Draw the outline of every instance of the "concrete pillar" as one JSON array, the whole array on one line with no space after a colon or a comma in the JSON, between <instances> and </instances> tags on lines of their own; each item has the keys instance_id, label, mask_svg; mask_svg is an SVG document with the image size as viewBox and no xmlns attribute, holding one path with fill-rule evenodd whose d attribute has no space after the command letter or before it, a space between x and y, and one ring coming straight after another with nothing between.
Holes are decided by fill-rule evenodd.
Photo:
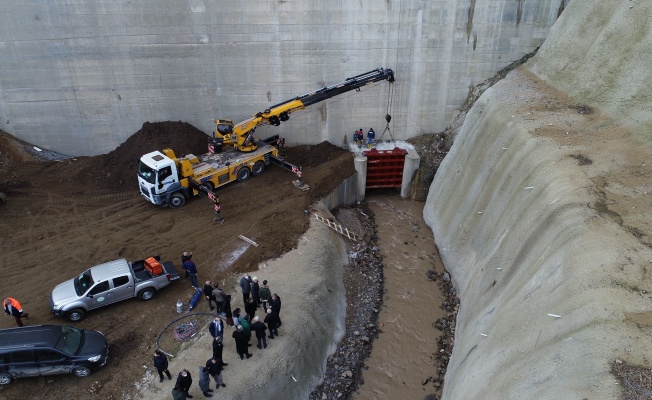
<instances>
[{"instance_id":1,"label":"concrete pillar","mask_svg":"<svg viewBox=\"0 0 652 400\"><path fill-rule=\"evenodd\" d=\"M412 149L408 149L408 154L406 154L404 161L404 166L403 173L400 196L405 199L409 197L410 187L411 182L415 172L420 166L420 158L416 150Z\"/></svg>"},{"instance_id":2,"label":"concrete pillar","mask_svg":"<svg viewBox=\"0 0 652 400\"><path fill-rule=\"evenodd\" d=\"M357 182L357 201L362 201L365 197L366 188L367 172L367 156L356 156L354 160L355 168L358 177Z\"/></svg>"}]
</instances>

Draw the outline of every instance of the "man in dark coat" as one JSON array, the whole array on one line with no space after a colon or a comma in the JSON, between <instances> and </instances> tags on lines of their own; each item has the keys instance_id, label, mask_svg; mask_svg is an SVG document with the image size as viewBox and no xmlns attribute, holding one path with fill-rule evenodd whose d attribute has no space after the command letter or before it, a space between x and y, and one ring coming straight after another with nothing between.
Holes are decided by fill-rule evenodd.
<instances>
[{"instance_id":1,"label":"man in dark coat","mask_svg":"<svg viewBox=\"0 0 652 400\"><path fill-rule=\"evenodd\" d=\"M222 341L223 340L224 334L224 325L220 317L215 317L213 321L210 323L209 328L209 332L213 338L220 337Z\"/></svg>"},{"instance_id":2,"label":"man in dark coat","mask_svg":"<svg viewBox=\"0 0 652 400\"><path fill-rule=\"evenodd\" d=\"M245 304L245 311L248 316L249 316L250 320L253 320L255 313L257 309L257 304L254 299L255 298L249 298L247 302Z\"/></svg>"},{"instance_id":3,"label":"man in dark coat","mask_svg":"<svg viewBox=\"0 0 652 400\"><path fill-rule=\"evenodd\" d=\"M213 349L213 358L220 359L218 360L223 360L223 344L222 340L218 335L213 341L212 347ZM224 363L223 363L224 366L229 365Z\"/></svg>"},{"instance_id":4,"label":"man in dark coat","mask_svg":"<svg viewBox=\"0 0 652 400\"><path fill-rule=\"evenodd\" d=\"M210 387L210 379L208 370L206 367L200 366L199 369L199 374L200 378L199 381L199 385L200 389L205 397L210 397L214 396L209 392L213 392L213 391Z\"/></svg>"},{"instance_id":5,"label":"man in dark coat","mask_svg":"<svg viewBox=\"0 0 652 400\"><path fill-rule=\"evenodd\" d=\"M210 310L212 311L214 310L213 303L214 301L217 304L216 300L213 294L213 292L215 288L211 282L207 280L203 288L204 297L205 296L206 297Z\"/></svg>"},{"instance_id":6,"label":"man in dark coat","mask_svg":"<svg viewBox=\"0 0 652 400\"><path fill-rule=\"evenodd\" d=\"M274 339L274 335L278 336L278 332L277 328L278 320L277 314L273 312L271 308L267 310L267 316L266 316L264 321L267 325L269 332L270 336L269 337L270 339Z\"/></svg>"},{"instance_id":7,"label":"man in dark coat","mask_svg":"<svg viewBox=\"0 0 652 400\"><path fill-rule=\"evenodd\" d=\"M253 355L248 353L248 338L245 332L243 331L242 326L239 325L235 331L233 332L232 336L235 340L236 346L236 350L242 361L245 357L248 359Z\"/></svg>"},{"instance_id":8,"label":"man in dark coat","mask_svg":"<svg viewBox=\"0 0 652 400\"><path fill-rule=\"evenodd\" d=\"M160 382L164 382L163 371L167 376L170 381L172 377L168 369L168 360L166 356L161 351L157 349L155 352L153 360L154 360L154 365L158 372L160 378Z\"/></svg>"},{"instance_id":9,"label":"man in dark coat","mask_svg":"<svg viewBox=\"0 0 652 400\"><path fill-rule=\"evenodd\" d=\"M253 299L256 306L257 307L261 304L260 295L259 291L260 289L258 281L258 278L254 276L253 281L251 287L251 296ZM252 317L253 319L253 314Z\"/></svg>"},{"instance_id":10,"label":"man in dark coat","mask_svg":"<svg viewBox=\"0 0 652 400\"><path fill-rule=\"evenodd\" d=\"M183 260L185 257L185 261L183 263L182 268L186 271L189 276L192 285L194 289L198 289L197 268L195 264L192 260L192 253L184 252L182 258Z\"/></svg>"},{"instance_id":11,"label":"man in dark coat","mask_svg":"<svg viewBox=\"0 0 652 400\"><path fill-rule=\"evenodd\" d=\"M208 374L215 380L216 384L216 388L224 387L226 386L223 382L222 376L222 372L223 368L222 361L213 357L207 361L205 366L208 371Z\"/></svg>"},{"instance_id":12,"label":"man in dark coat","mask_svg":"<svg viewBox=\"0 0 652 400\"><path fill-rule=\"evenodd\" d=\"M257 346L259 349L267 347L266 336L266 332L267 328L264 323L260 321L258 316L255 316L252 323L251 328L256 334L257 342Z\"/></svg>"},{"instance_id":13,"label":"man in dark coat","mask_svg":"<svg viewBox=\"0 0 652 400\"><path fill-rule=\"evenodd\" d=\"M281 317L280 319L281 301L280 296L279 296L275 293L274 293L270 302L270 304L272 311L276 314L277 318L277 325L279 328L282 324Z\"/></svg>"},{"instance_id":14,"label":"man in dark coat","mask_svg":"<svg viewBox=\"0 0 652 400\"><path fill-rule=\"evenodd\" d=\"M248 273L244 273L239 283L242 290L244 304L246 304L249 298L251 290L251 286L252 282L250 277L249 277Z\"/></svg>"},{"instance_id":15,"label":"man in dark coat","mask_svg":"<svg viewBox=\"0 0 652 400\"><path fill-rule=\"evenodd\" d=\"M194 397L188 394L190 388L192 384L192 378L190 373L184 368L178 375L176 383L175 388L179 388L180 391L185 392L187 398L192 398Z\"/></svg>"}]
</instances>

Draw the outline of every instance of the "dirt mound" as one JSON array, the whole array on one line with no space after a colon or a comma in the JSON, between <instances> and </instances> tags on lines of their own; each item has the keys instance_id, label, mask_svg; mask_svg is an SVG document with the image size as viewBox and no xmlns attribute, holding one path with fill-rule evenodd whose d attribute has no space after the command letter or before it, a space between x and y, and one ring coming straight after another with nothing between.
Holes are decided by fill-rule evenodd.
<instances>
[{"instance_id":1,"label":"dirt mound","mask_svg":"<svg viewBox=\"0 0 652 400\"><path fill-rule=\"evenodd\" d=\"M345 153L349 153L348 151L332 144L328 140L315 145L301 145L288 148L284 151L287 161L302 167L313 167L334 159Z\"/></svg>"}]
</instances>

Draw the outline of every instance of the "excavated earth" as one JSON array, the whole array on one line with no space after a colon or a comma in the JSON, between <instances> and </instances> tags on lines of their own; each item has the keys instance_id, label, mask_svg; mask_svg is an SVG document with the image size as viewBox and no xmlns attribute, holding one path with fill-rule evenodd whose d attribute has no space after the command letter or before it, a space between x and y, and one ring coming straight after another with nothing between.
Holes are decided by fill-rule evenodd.
<instances>
[{"instance_id":1,"label":"excavated earth","mask_svg":"<svg viewBox=\"0 0 652 400\"><path fill-rule=\"evenodd\" d=\"M309 224L309 216L303 211L354 173L352 154L327 142L288 148L283 152L287 160L303 167L305 181L312 189L306 192L299 190L290 182L297 177L282 168L270 167L261 175L244 184L234 183L218 189L226 221L224 225L214 224L212 205L207 199L194 198L181 209L158 208L145 201L138 192L136 170L139 156L148 152L168 147L180 154L202 154L207 148L207 135L188 124L179 122L147 123L118 148L104 156L69 158L20 142L5 132L0 132L0 189L7 197L7 203L0 208L0 229L3 233L0 245L2 253L0 295L18 298L30 316L28 324L60 324L66 322L50 315L48 297L55 284L71 278L92 265L118 258L137 259L157 254L178 264L182 251L192 251L200 270L199 278L221 282L239 272L252 270L261 261L274 258L294 248ZM175 282L149 302L131 300L90 313L85 320L77 324L80 328L101 330L111 342L111 354L107 366L86 379L80 380L68 375L18 381L0 389L0 398L78 398L82 392L90 398L121 398L150 362L152 344L159 330L176 316L174 306L179 298L187 300L190 294L187 283ZM230 260L226 258L208 260L219 249L231 245L240 233L261 244ZM0 329L14 326L13 318L0 318Z\"/></svg>"},{"instance_id":2,"label":"excavated earth","mask_svg":"<svg viewBox=\"0 0 652 400\"><path fill-rule=\"evenodd\" d=\"M226 221L224 225L213 224L212 204L207 199L193 198L181 209L158 208L145 201L138 192L135 172L140 155L169 146L179 155L204 153L207 145L206 135L189 124L170 121L146 124L110 154L92 157L70 157L37 148L0 131L0 191L7 196L7 203L0 208L1 249L4 256L0 264L0 295L18 298L30 314L29 325L67 323L50 315L48 297L55 284L72 277L92 265L121 257L132 259L158 254L178 265L181 252L192 251L199 268L199 281L232 282L241 272L255 270L260 262L275 258L295 248L309 225L309 216L304 212L355 172L351 153L327 142L283 149L281 153L289 161L303 167L304 181L311 187L307 193L299 190L290 182L297 178L288 171L273 166L244 184L234 183L218 189ZM174 307L179 298L188 303L192 293L187 282L174 282L149 302L127 300L121 304L94 311L75 326L104 332L111 345L109 363L86 380L64 375L22 380L0 388L0 398L71 398L122 399L137 398L154 383L150 362L152 348L161 329L178 317ZM383 257L378 245L378 234L373 211L364 203L333 211L339 222L364 236L364 241L348 243L349 263L343 274L346 291L346 328L343 337L328 360L323 380L310 396L314 399L350 397L363 382L362 372L375 340L385 330L392 335L389 325L382 328L391 315L383 315L382 304L392 289L383 286ZM448 314L449 323L435 323L440 316L428 315L433 328L444 331L442 336L416 352L431 354L428 368L420 369L414 379L425 386L414 389L439 396L453 340L447 327L454 324L454 315ZM441 265L433 271L428 263L419 273L421 279L448 284ZM241 253L234 249L239 233L259 243ZM435 137L421 139L420 150L424 152L441 141ZM168 351L177 352L184 346L167 338L161 338ZM440 307L444 316L455 306L455 292ZM13 318L0 318L0 328L14 327ZM209 311L204 302L199 311Z\"/></svg>"}]
</instances>

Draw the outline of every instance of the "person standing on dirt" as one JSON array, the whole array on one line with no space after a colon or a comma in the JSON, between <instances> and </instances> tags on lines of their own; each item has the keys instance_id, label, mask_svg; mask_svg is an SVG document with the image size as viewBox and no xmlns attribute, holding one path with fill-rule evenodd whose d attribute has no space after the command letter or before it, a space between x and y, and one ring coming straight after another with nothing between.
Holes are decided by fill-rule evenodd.
<instances>
[{"instance_id":1,"label":"person standing on dirt","mask_svg":"<svg viewBox=\"0 0 652 400\"><path fill-rule=\"evenodd\" d=\"M255 303L257 309L261 302L260 299L260 287L258 282L258 278L254 276L253 281L251 287L251 295ZM253 319L253 314L252 317Z\"/></svg>"},{"instance_id":2,"label":"person standing on dirt","mask_svg":"<svg viewBox=\"0 0 652 400\"><path fill-rule=\"evenodd\" d=\"M262 303L263 308L263 312L266 313L267 311L268 305L271 298L271 292L267 284L268 282L267 280L263 280L263 284L262 288L260 288L259 292L259 296Z\"/></svg>"},{"instance_id":3,"label":"person standing on dirt","mask_svg":"<svg viewBox=\"0 0 652 400\"><path fill-rule=\"evenodd\" d=\"M224 387L227 386L223 383L222 374L223 367L221 359L217 359L213 357L206 362L206 369L208 370L208 374L215 380L216 384L216 388Z\"/></svg>"},{"instance_id":4,"label":"person standing on dirt","mask_svg":"<svg viewBox=\"0 0 652 400\"><path fill-rule=\"evenodd\" d=\"M213 341L212 346L213 354L213 358L220 359L218 360L223 360L223 350L224 346L223 343L223 339L219 336L217 336ZM223 363L223 367L229 364Z\"/></svg>"},{"instance_id":5,"label":"person standing on dirt","mask_svg":"<svg viewBox=\"0 0 652 400\"><path fill-rule=\"evenodd\" d=\"M253 322L251 326L251 329L256 332L257 346L260 349L267 347L266 335L267 336L266 332L267 328L264 323L260 321L258 316L253 317Z\"/></svg>"},{"instance_id":6,"label":"person standing on dirt","mask_svg":"<svg viewBox=\"0 0 652 400\"><path fill-rule=\"evenodd\" d=\"M270 302L270 306L273 313L276 314L277 322L279 328L282 324L282 322L280 316L281 304L281 300L280 296L277 295L279 294L274 293Z\"/></svg>"},{"instance_id":7,"label":"person standing on dirt","mask_svg":"<svg viewBox=\"0 0 652 400\"><path fill-rule=\"evenodd\" d=\"M251 321L252 320L254 319L255 313L257 309L257 305L254 300L253 298L249 298L246 304L245 305L245 312Z\"/></svg>"},{"instance_id":8,"label":"person standing on dirt","mask_svg":"<svg viewBox=\"0 0 652 400\"><path fill-rule=\"evenodd\" d=\"M184 368L178 375L175 387L179 389L180 391L184 392L187 398L193 398L193 396L188 393L190 388L192 384L192 378L190 373Z\"/></svg>"},{"instance_id":9,"label":"person standing on dirt","mask_svg":"<svg viewBox=\"0 0 652 400\"><path fill-rule=\"evenodd\" d=\"M213 292L215 288L213 284L209 281L206 281L206 282L203 288L203 292L206 298L209 305L210 310L213 311L217 306L217 304L216 300L213 294ZM216 307L213 307L213 302L215 302L216 303Z\"/></svg>"},{"instance_id":10,"label":"person standing on dirt","mask_svg":"<svg viewBox=\"0 0 652 400\"><path fill-rule=\"evenodd\" d=\"M23 327L22 318L28 319L29 314L24 312L21 304L15 299L9 297L4 300L4 310L6 314L14 317L18 327Z\"/></svg>"},{"instance_id":11,"label":"person standing on dirt","mask_svg":"<svg viewBox=\"0 0 652 400\"><path fill-rule=\"evenodd\" d=\"M239 283L242 290L243 298L243 303L246 304L249 298L251 290L251 287L252 281L248 274L249 273L244 273L242 277L241 278Z\"/></svg>"},{"instance_id":12,"label":"person standing on dirt","mask_svg":"<svg viewBox=\"0 0 652 400\"><path fill-rule=\"evenodd\" d=\"M192 260L192 253L184 252L182 256L182 260L185 259L183 263L182 267L187 273L192 285L194 289L198 289L197 272L197 268L195 264Z\"/></svg>"},{"instance_id":13,"label":"person standing on dirt","mask_svg":"<svg viewBox=\"0 0 652 400\"><path fill-rule=\"evenodd\" d=\"M205 397L211 397L214 395L210 393L214 391L210 387L210 380L208 368L201 366L199 368L199 386L202 393Z\"/></svg>"},{"instance_id":14,"label":"person standing on dirt","mask_svg":"<svg viewBox=\"0 0 652 400\"><path fill-rule=\"evenodd\" d=\"M274 335L278 336L278 332L277 328L278 320L277 315L273 312L271 308L267 308L267 314L264 320L264 321L267 325L269 332L269 337L270 339L274 339Z\"/></svg>"},{"instance_id":15,"label":"person standing on dirt","mask_svg":"<svg viewBox=\"0 0 652 400\"><path fill-rule=\"evenodd\" d=\"M212 200L214 205L215 217L213 218L213 222L219 222L220 224L224 223L225 218L221 216L221 209L219 197L215 195L211 192L207 192L207 196Z\"/></svg>"},{"instance_id":16,"label":"person standing on dirt","mask_svg":"<svg viewBox=\"0 0 652 400\"><path fill-rule=\"evenodd\" d=\"M218 284L216 284L214 289L212 293L212 295L216 303L216 312L218 315L222 313L224 313L225 305L226 295L222 289L221 288L220 289Z\"/></svg>"},{"instance_id":17,"label":"person standing on dirt","mask_svg":"<svg viewBox=\"0 0 652 400\"><path fill-rule=\"evenodd\" d=\"M209 332L213 338L220 337L222 341L223 340L224 330L224 325L222 321L219 317L215 317L213 321L210 323L209 328Z\"/></svg>"},{"instance_id":18,"label":"person standing on dirt","mask_svg":"<svg viewBox=\"0 0 652 400\"><path fill-rule=\"evenodd\" d=\"M160 384L164 381L163 373L165 373L170 381L172 377L168 369L168 360L165 354L163 354L160 350L156 349L154 355L153 359L155 368L156 368L160 378Z\"/></svg>"},{"instance_id":19,"label":"person standing on dirt","mask_svg":"<svg viewBox=\"0 0 652 400\"><path fill-rule=\"evenodd\" d=\"M242 329L245 333L247 337L247 346L250 346L251 332L251 328L250 319L248 315L244 316L240 321L240 323L242 327Z\"/></svg>"},{"instance_id":20,"label":"person standing on dirt","mask_svg":"<svg viewBox=\"0 0 652 400\"><path fill-rule=\"evenodd\" d=\"M242 361L243 359L253 357L248 351L248 339L246 334L243 330L242 326L238 325L236 330L233 332L232 337L234 338L236 346L236 350Z\"/></svg>"}]
</instances>

